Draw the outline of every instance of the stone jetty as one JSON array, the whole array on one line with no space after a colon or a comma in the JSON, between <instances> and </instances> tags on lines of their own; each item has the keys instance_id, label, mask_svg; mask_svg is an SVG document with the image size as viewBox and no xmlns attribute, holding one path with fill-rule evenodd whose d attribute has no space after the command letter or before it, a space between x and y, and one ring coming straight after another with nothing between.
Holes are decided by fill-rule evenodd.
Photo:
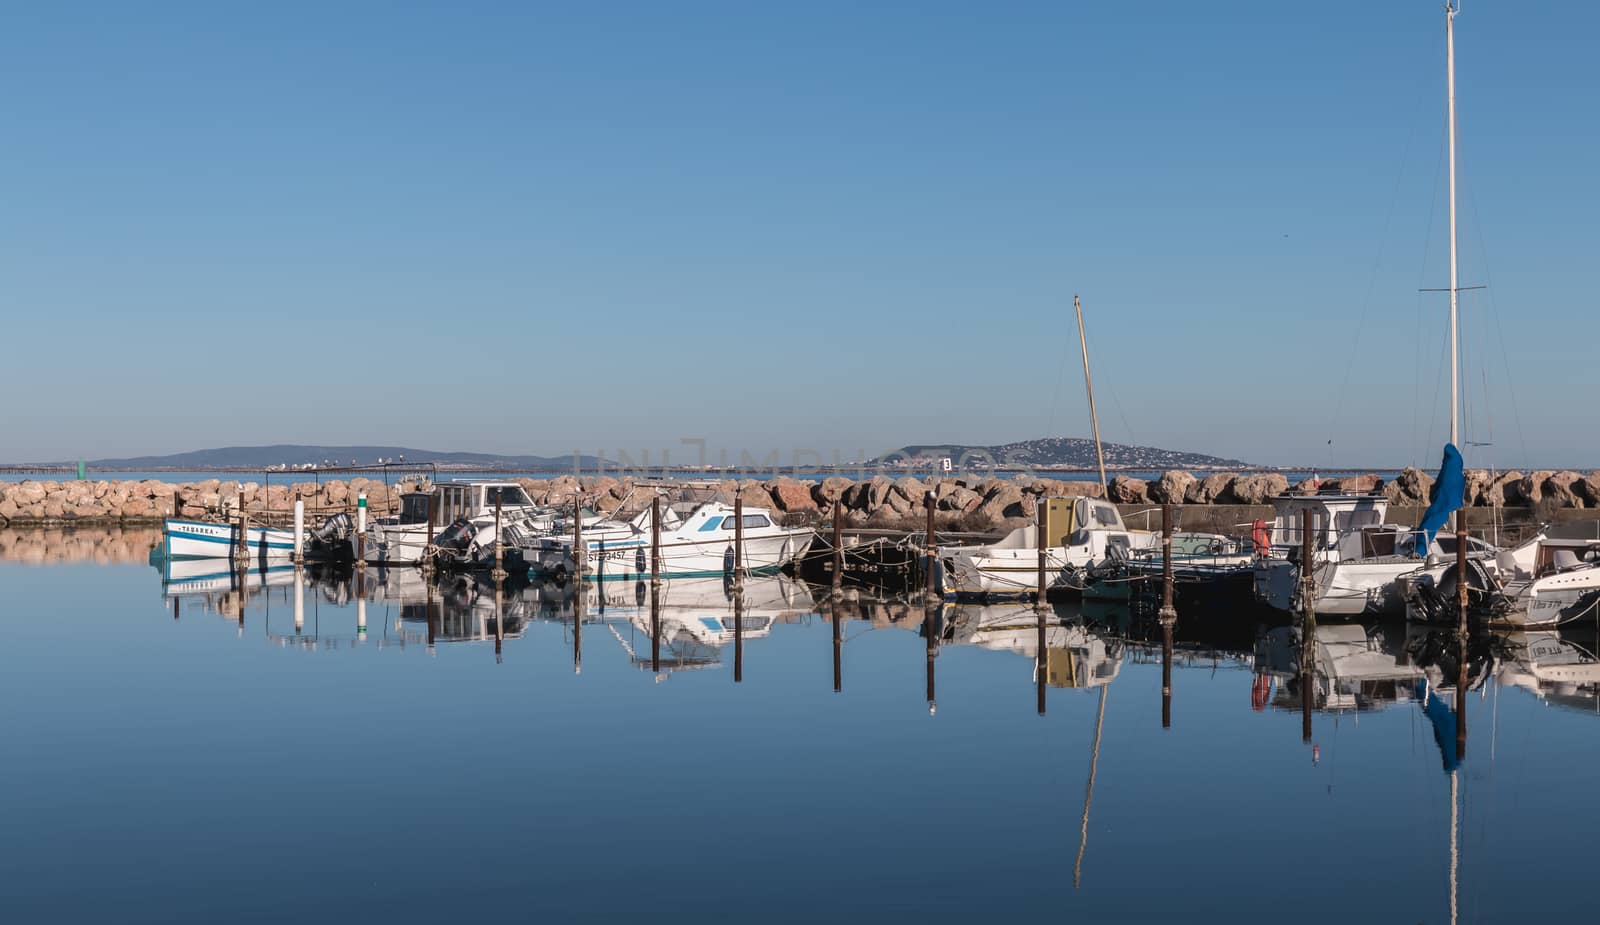
<instances>
[{"instance_id":1,"label":"stone jetty","mask_svg":"<svg viewBox=\"0 0 1600 925\"><path fill-rule=\"evenodd\" d=\"M236 516L241 506L248 514L288 514L300 499L311 512L353 511L359 494L368 494L369 509L378 515L394 509L403 487L358 477L348 480L264 484L217 480L178 484L158 481L30 481L0 484L0 526L71 523L155 523L168 516L216 519ZM979 532L1008 526L1029 517L1038 497L1102 495L1098 482L1032 477L896 477L882 474L867 478L728 480L719 483L725 498L740 497L747 506L773 508L786 514L822 519L842 510L845 523L853 528L918 528L923 523L923 497L933 492L939 528ZM1182 505L1259 506L1288 491L1305 490L1277 473L1191 473L1174 469L1149 482L1117 474L1109 484L1110 501L1136 507L1168 502ZM1550 471L1492 473L1470 469L1465 476L1468 506L1525 508L1538 515L1564 509L1600 509L1600 472ZM517 479L537 503L565 504L581 489L587 502L606 512L617 509L634 484L632 478L564 476L552 479ZM1434 480L1427 473L1410 467L1388 482L1373 474L1321 480L1321 488L1362 492L1381 491L1395 508L1426 506Z\"/></svg>"}]
</instances>

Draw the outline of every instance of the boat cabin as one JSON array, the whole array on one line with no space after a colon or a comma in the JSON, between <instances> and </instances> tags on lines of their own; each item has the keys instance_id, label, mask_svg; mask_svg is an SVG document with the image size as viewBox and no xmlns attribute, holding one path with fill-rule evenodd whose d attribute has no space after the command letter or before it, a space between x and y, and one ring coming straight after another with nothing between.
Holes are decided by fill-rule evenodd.
<instances>
[{"instance_id":1,"label":"boat cabin","mask_svg":"<svg viewBox=\"0 0 1600 925\"><path fill-rule=\"evenodd\" d=\"M535 507L533 503L520 484L513 482L491 481L454 481L440 484L436 490L438 498L438 511L437 524L447 524L459 518L473 518L493 514L498 500L503 510L515 510Z\"/></svg>"},{"instance_id":2,"label":"boat cabin","mask_svg":"<svg viewBox=\"0 0 1600 925\"><path fill-rule=\"evenodd\" d=\"M1382 495L1307 494L1281 496L1274 499L1275 517L1271 534L1272 546L1291 551L1301 549L1303 542L1304 511L1312 513L1313 549L1329 553L1340 560L1412 555L1417 531L1400 525L1385 523L1388 502Z\"/></svg>"}]
</instances>

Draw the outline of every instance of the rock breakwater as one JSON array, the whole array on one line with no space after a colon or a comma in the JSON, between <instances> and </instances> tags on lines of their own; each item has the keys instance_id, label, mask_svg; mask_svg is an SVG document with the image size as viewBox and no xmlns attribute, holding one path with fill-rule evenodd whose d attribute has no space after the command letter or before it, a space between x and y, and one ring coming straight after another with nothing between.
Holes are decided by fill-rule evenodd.
<instances>
[{"instance_id":1,"label":"rock breakwater","mask_svg":"<svg viewBox=\"0 0 1600 925\"><path fill-rule=\"evenodd\" d=\"M831 518L837 509L849 527L914 528L923 523L923 498L932 491L939 528L984 532L1030 517L1039 497L1103 495L1097 482L1030 477L919 477L878 475L870 478L728 480L717 483L723 498L806 518ZM300 499L310 512L353 511L359 494L368 494L369 509L378 515L395 509L403 486L359 478L278 484L213 480L190 483L143 481L27 481L0 485L0 526L86 522L156 522L165 517L214 518L236 516L241 507L249 514L288 514ZM1118 475L1109 482L1109 499L1121 505L1261 505L1286 492L1309 489L1306 483L1292 485L1279 473L1210 473L1200 476L1173 469L1150 481ZM1476 507L1519 507L1546 512L1564 508L1600 508L1600 472L1539 470L1531 473L1467 471L1466 504ZM632 478L564 476L552 479L515 479L541 504L567 504L581 491L588 503L607 513L619 508L635 483ZM1375 473L1321 481L1320 488L1362 492L1381 491L1394 507L1424 506L1429 500L1434 479L1425 472L1409 467L1387 483Z\"/></svg>"}]
</instances>

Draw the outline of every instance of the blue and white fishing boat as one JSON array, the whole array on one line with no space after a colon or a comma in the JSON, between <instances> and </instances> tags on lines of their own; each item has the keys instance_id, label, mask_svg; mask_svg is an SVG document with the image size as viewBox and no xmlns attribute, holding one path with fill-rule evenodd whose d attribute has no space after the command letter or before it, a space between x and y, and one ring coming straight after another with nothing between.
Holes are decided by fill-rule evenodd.
<instances>
[{"instance_id":1,"label":"blue and white fishing boat","mask_svg":"<svg viewBox=\"0 0 1600 925\"><path fill-rule=\"evenodd\" d=\"M164 521L163 554L168 560L196 559L232 559L240 552L239 525L170 518ZM252 558L275 559L290 559L294 551L294 535L291 529L246 526L245 556Z\"/></svg>"}]
</instances>

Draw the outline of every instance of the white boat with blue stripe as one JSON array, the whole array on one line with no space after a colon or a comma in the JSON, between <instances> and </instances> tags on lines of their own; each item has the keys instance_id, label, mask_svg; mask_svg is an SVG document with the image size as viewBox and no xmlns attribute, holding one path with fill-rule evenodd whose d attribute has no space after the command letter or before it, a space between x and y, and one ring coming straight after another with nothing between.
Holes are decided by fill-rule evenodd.
<instances>
[{"instance_id":1,"label":"white boat with blue stripe","mask_svg":"<svg viewBox=\"0 0 1600 925\"><path fill-rule=\"evenodd\" d=\"M807 550L815 535L810 527L781 525L771 510L747 507L736 513L734 506L716 500L697 505L662 505L661 544L661 576L674 578L721 576L735 571L735 534L741 532L742 570L746 575L773 574ZM586 579L602 581L647 579L651 575L652 509L647 507L629 520L616 520L584 528L582 539ZM560 578L573 572L573 537L559 533L539 539L524 551L535 573ZM570 528L558 523L556 529L564 532Z\"/></svg>"},{"instance_id":2,"label":"white boat with blue stripe","mask_svg":"<svg viewBox=\"0 0 1600 925\"><path fill-rule=\"evenodd\" d=\"M197 559L233 559L239 552L239 525L180 519L166 519L164 526L163 550L168 560ZM246 527L246 556L250 558L287 559L292 557L294 549L294 535L291 529Z\"/></svg>"}]
</instances>

